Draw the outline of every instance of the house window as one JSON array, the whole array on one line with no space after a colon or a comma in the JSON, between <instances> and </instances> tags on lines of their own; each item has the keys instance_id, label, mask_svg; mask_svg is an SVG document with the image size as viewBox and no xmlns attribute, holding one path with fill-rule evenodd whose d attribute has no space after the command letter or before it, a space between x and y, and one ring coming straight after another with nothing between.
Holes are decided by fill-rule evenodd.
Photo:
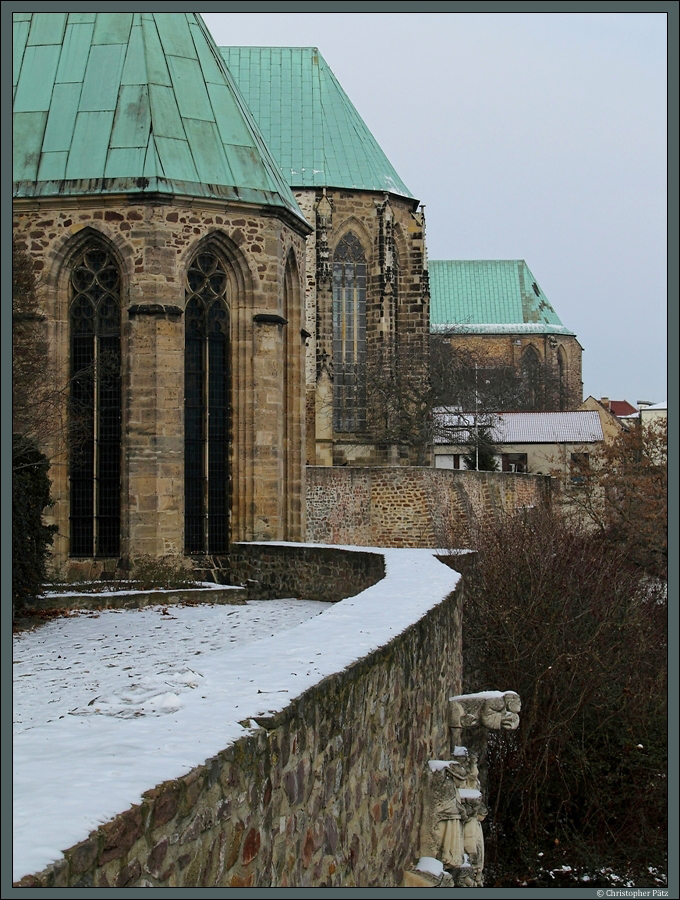
<instances>
[{"instance_id":1,"label":"house window","mask_svg":"<svg viewBox=\"0 0 680 900\"><path fill-rule=\"evenodd\" d=\"M333 264L333 422L335 432L357 432L366 428L366 262L363 248L354 234L350 232L342 238L336 249Z\"/></svg>"},{"instance_id":2,"label":"house window","mask_svg":"<svg viewBox=\"0 0 680 900\"><path fill-rule=\"evenodd\" d=\"M70 556L117 557L120 550L121 386L120 319L120 273L113 258L102 244L89 245L76 259L70 276L70 453L69 466L70 488Z\"/></svg>"},{"instance_id":3,"label":"house window","mask_svg":"<svg viewBox=\"0 0 680 900\"><path fill-rule=\"evenodd\" d=\"M505 453L501 455L502 469L503 472L527 473L528 469L528 465L527 454L521 453Z\"/></svg>"},{"instance_id":4,"label":"house window","mask_svg":"<svg viewBox=\"0 0 680 900\"><path fill-rule=\"evenodd\" d=\"M461 461L461 454L435 454L435 468L460 470L463 467Z\"/></svg>"},{"instance_id":5,"label":"house window","mask_svg":"<svg viewBox=\"0 0 680 900\"><path fill-rule=\"evenodd\" d=\"M571 454L571 483L574 485L584 485L587 480L587 475L589 467L589 453L585 452L576 452Z\"/></svg>"},{"instance_id":6,"label":"house window","mask_svg":"<svg viewBox=\"0 0 680 900\"><path fill-rule=\"evenodd\" d=\"M186 291L185 332L185 391L184 414L185 436L184 446L185 514L185 552L189 554L204 553L225 553L228 548L229 502L229 440L230 418L229 335L229 310L227 302L227 273L220 259L213 252L200 252L189 268Z\"/></svg>"}]
</instances>

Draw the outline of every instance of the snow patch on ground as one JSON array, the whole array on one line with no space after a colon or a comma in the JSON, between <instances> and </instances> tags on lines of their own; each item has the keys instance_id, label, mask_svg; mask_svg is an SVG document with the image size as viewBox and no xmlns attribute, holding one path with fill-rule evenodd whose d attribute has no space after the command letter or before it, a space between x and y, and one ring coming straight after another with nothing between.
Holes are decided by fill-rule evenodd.
<instances>
[{"instance_id":1,"label":"snow patch on ground","mask_svg":"<svg viewBox=\"0 0 680 900\"><path fill-rule=\"evenodd\" d=\"M155 607L129 610L103 610L52 621L34 631L14 636L14 880L38 871L61 857L63 850L86 838L91 831L139 801L143 792L159 783L183 775L248 732L239 722L280 711L307 689L390 641L419 619L454 589L459 575L435 559L433 550L361 548L345 548L385 555L386 578L356 596L335 604L295 600L253 601L244 606Z\"/></svg>"}]
</instances>

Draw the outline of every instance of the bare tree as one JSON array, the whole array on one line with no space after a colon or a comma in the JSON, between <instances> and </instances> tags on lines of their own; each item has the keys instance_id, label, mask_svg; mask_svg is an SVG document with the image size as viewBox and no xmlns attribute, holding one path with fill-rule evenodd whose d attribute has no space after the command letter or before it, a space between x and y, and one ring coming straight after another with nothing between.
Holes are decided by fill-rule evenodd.
<instances>
[{"instance_id":1,"label":"bare tree","mask_svg":"<svg viewBox=\"0 0 680 900\"><path fill-rule=\"evenodd\" d=\"M460 346L453 346L446 334L431 335L430 348L430 376L433 388L438 398L438 405L458 408L469 412L477 408L494 412L509 411L558 410L562 407L559 374L541 364L517 369L511 365L493 363L480 354Z\"/></svg>"},{"instance_id":2,"label":"bare tree","mask_svg":"<svg viewBox=\"0 0 680 900\"><path fill-rule=\"evenodd\" d=\"M595 452L574 454L564 488L565 504L583 515L607 539L621 548L632 562L658 577L666 577L668 552L667 537L667 423L665 419L649 424L638 424Z\"/></svg>"}]
</instances>

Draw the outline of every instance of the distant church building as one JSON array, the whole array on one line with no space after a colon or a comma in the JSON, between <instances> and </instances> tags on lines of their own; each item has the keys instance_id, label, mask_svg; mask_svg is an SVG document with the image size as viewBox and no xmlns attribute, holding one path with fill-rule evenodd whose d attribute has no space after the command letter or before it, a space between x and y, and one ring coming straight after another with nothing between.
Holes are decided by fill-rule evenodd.
<instances>
[{"instance_id":1,"label":"distant church building","mask_svg":"<svg viewBox=\"0 0 680 900\"><path fill-rule=\"evenodd\" d=\"M233 540L304 540L304 465L414 463L408 448L377 442L368 422L372 360L394 361L407 348L413 383L427 382L430 328L475 345L486 357L531 371L558 373L560 408L574 409L580 402L580 348L573 333L564 328L522 261L427 263L423 211L387 159L316 48L217 48L200 16L192 13L14 13L14 233L38 271L50 353L45 365L65 395L66 440L45 449L52 462L56 562L75 569L131 556L224 554Z\"/></svg>"},{"instance_id":2,"label":"distant church building","mask_svg":"<svg viewBox=\"0 0 680 900\"><path fill-rule=\"evenodd\" d=\"M497 411L519 409L543 411L579 409L582 399L581 362L582 349L574 333L564 326L524 260L431 260L429 264L431 299L431 330L434 335L439 335L455 350L464 351L484 372L507 371L510 384L506 395L497 406Z\"/></svg>"}]
</instances>

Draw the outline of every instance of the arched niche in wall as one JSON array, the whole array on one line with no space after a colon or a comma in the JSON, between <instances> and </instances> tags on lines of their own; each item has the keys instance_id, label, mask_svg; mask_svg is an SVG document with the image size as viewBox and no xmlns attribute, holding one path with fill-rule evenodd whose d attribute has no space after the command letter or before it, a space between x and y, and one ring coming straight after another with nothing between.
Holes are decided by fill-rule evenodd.
<instances>
[{"instance_id":1,"label":"arched niche in wall","mask_svg":"<svg viewBox=\"0 0 680 900\"><path fill-rule=\"evenodd\" d=\"M539 409L541 401L542 373L542 365L540 355L536 348L530 345L524 351L522 355L521 362L522 377L524 384L526 404L529 409Z\"/></svg>"}]
</instances>

